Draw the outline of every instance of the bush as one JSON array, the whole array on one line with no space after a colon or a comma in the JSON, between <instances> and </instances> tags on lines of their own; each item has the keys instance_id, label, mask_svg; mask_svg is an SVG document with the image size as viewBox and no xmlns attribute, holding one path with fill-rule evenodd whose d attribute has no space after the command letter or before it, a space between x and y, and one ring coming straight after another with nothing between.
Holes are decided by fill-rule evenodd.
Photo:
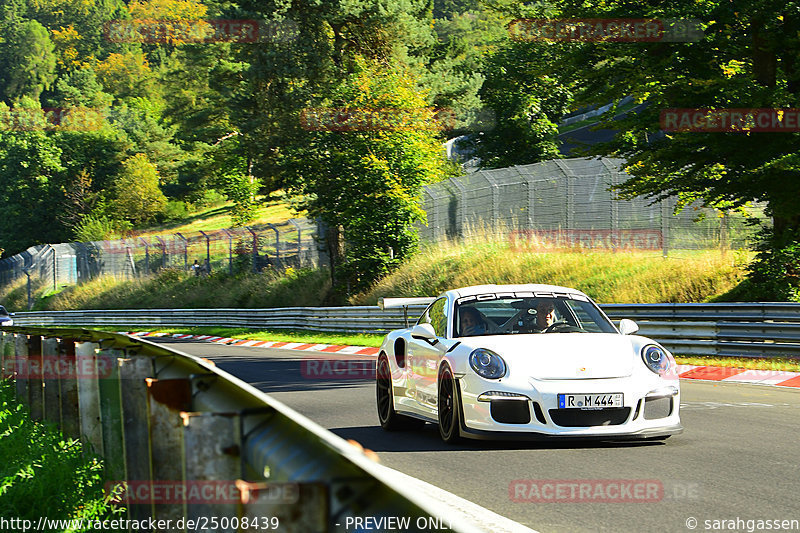
<instances>
[{"instance_id":1,"label":"bush","mask_svg":"<svg viewBox=\"0 0 800 533\"><path fill-rule=\"evenodd\" d=\"M800 236L788 239L778 239L769 233L763 233L762 238L757 248L758 252L755 259L748 267L749 274L745 290L754 301L793 301L800 302Z\"/></svg>"},{"instance_id":2,"label":"bush","mask_svg":"<svg viewBox=\"0 0 800 533\"><path fill-rule=\"evenodd\" d=\"M119 216L128 220L135 224L141 224L152 220L162 214L168 201L159 187L159 175L155 165L149 161L145 154L137 154L122 162L122 170L115 183L115 200L114 207Z\"/></svg>"},{"instance_id":3,"label":"bush","mask_svg":"<svg viewBox=\"0 0 800 533\"><path fill-rule=\"evenodd\" d=\"M200 198L193 203L198 207L204 208L211 207L216 207L225 204L227 200L224 195L219 192L215 189L206 189Z\"/></svg>"},{"instance_id":4,"label":"bush","mask_svg":"<svg viewBox=\"0 0 800 533\"><path fill-rule=\"evenodd\" d=\"M164 220L168 222L181 220L187 218L189 211L188 205L184 202L179 200L169 200L167 203L162 215Z\"/></svg>"},{"instance_id":5,"label":"bush","mask_svg":"<svg viewBox=\"0 0 800 533\"><path fill-rule=\"evenodd\" d=\"M119 235L131 230L132 226L130 222L112 219L104 215L87 215L81 221L74 231L76 242L88 242L114 239Z\"/></svg>"},{"instance_id":6,"label":"bush","mask_svg":"<svg viewBox=\"0 0 800 533\"><path fill-rule=\"evenodd\" d=\"M74 519L97 520L121 518L125 508L114 506L104 493L103 466L99 458L91 456L84 451L79 441L72 439L66 441L52 425L32 421L24 407L14 399L14 382L10 380L1 380L0 388L0 453L4 459L0 464L0 516L34 521L43 516L53 519Z\"/></svg>"}]
</instances>

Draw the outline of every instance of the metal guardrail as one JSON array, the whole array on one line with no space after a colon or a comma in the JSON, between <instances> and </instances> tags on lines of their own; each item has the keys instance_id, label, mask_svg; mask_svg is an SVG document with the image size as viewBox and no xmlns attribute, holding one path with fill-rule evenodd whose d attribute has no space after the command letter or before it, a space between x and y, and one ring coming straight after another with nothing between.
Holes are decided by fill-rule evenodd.
<instances>
[{"instance_id":1,"label":"metal guardrail","mask_svg":"<svg viewBox=\"0 0 800 533\"><path fill-rule=\"evenodd\" d=\"M640 334L654 338L676 353L691 355L711 355L745 357L800 357L800 303L743 303L697 304L607 304L601 306L611 319L632 318L640 324Z\"/></svg>"},{"instance_id":2,"label":"metal guardrail","mask_svg":"<svg viewBox=\"0 0 800 533\"><path fill-rule=\"evenodd\" d=\"M257 520L260 529L302 533L352 531L357 518L370 518L372 525L387 517L408 517L407 531L430 531L440 526L453 531L472 532L480 531L460 518L447 515L422 496L400 484L359 449L258 390L214 366L212 362L126 335L78 329L14 327L0 331L0 362L4 376L14 376L17 396L28 405L33 419L54 421L67 437L81 438L87 448L105 456L106 478L128 482L128 518L132 520L172 520L169 531L198 530L226 532L252 530L245 525Z\"/></svg>"},{"instance_id":3,"label":"metal guardrail","mask_svg":"<svg viewBox=\"0 0 800 533\"><path fill-rule=\"evenodd\" d=\"M712 355L758 357L800 357L800 303L730 303L726 304L606 304L601 306L611 319L631 318L639 323L641 335L653 337L675 353L689 355ZM132 326L149 328L207 326L382 333L405 326L403 309L380 309L374 305L348 307L306 307L263 309L202 309L94 310L17 313L14 318L18 325ZM409 317L419 316L425 306L409 306Z\"/></svg>"}]
</instances>

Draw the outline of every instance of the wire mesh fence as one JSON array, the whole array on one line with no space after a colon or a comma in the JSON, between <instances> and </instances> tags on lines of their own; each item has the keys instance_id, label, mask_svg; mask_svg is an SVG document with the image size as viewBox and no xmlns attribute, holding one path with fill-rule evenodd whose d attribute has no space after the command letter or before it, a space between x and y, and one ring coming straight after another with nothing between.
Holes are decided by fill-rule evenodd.
<instances>
[{"instance_id":1,"label":"wire mesh fence","mask_svg":"<svg viewBox=\"0 0 800 533\"><path fill-rule=\"evenodd\" d=\"M646 199L621 200L611 188L629 178L621 169L622 160L576 158L477 172L423 187L422 204L427 214L427 225L419 225L421 239L431 241L467 237L475 227L506 235L515 244L526 249L566 249L661 250L665 256L670 250L751 248L759 223L768 223L761 206L754 206L749 213L725 213L692 205L674 215L675 199L653 203ZM199 276L220 270L235 272L328 265L323 225L307 219L292 219L284 223L229 229L142 236L112 241L39 245L0 261L0 285L6 285L24 277L53 290L102 276L130 279L149 275L166 268L183 269Z\"/></svg>"},{"instance_id":2,"label":"wire mesh fence","mask_svg":"<svg viewBox=\"0 0 800 533\"><path fill-rule=\"evenodd\" d=\"M54 244L34 246L24 252L0 261L0 284L6 285L24 277L42 286L56 290L61 286L79 283L102 276L111 276L121 279L131 279L150 275L167 268L185 270L201 277L219 269L231 273L247 271L259 272L268 269L279 269L322 266L327 263L324 246L317 236L319 232L317 223L307 219L291 219L284 223L258 225L238 228L131 237L125 239L78 243Z\"/></svg>"},{"instance_id":3,"label":"wire mesh fence","mask_svg":"<svg viewBox=\"0 0 800 533\"><path fill-rule=\"evenodd\" d=\"M516 243L552 249L569 248L662 250L664 254L676 249L747 248L752 244L760 223L768 222L761 206L756 205L746 213L718 211L693 204L674 215L675 198L657 202L642 198L623 200L610 188L630 178L621 169L622 160L575 158L477 172L423 187L423 206L427 214L427 226L419 226L422 239L433 241L468 236L472 228L478 227L495 232L507 232Z\"/></svg>"}]
</instances>

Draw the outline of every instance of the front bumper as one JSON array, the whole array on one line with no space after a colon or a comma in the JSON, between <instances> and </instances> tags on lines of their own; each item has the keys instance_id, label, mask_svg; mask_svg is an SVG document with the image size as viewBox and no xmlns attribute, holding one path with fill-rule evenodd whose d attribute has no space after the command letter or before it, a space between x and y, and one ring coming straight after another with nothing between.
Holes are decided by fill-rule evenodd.
<instances>
[{"instance_id":1,"label":"front bumper","mask_svg":"<svg viewBox=\"0 0 800 533\"><path fill-rule=\"evenodd\" d=\"M637 377L576 380L531 380L526 384L488 382L477 376L467 374L458 380L461 403L462 436L481 439L541 440L552 439L638 439L661 438L683 432L679 417L680 391L677 381L666 380L654 374ZM604 394L623 393L623 404L620 408L587 410L558 408L558 394ZM488 389L516 395L518 399L479 401L478 397Z\"/></svg>"}]
</instances>

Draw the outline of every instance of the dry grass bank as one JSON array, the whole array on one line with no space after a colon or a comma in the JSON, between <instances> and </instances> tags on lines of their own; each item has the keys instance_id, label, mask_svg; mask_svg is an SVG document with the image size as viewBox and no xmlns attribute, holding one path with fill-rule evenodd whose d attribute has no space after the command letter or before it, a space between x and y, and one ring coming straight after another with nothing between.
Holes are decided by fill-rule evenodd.
<instances>
[{"instance_id":1,"label":"dry grass bank","mask_svg":"<svg viewBox=\"0 0 800 533\"><path fill-rule=\"evenodd\" d=\"M718 251L677 252L663 259L661 252L613 252L596 251L538 252L512 247L506 239L484 236L479 239L426 247L396 272L380 281L370 290L351 299L352 304L374 304L379 296L431 296L451 288L488 283L542 283L572 287L585 292L600 303L704 302L724 294L742 281L747 257L740 253L722 254Z\"/></svg>"}]
</instances>

